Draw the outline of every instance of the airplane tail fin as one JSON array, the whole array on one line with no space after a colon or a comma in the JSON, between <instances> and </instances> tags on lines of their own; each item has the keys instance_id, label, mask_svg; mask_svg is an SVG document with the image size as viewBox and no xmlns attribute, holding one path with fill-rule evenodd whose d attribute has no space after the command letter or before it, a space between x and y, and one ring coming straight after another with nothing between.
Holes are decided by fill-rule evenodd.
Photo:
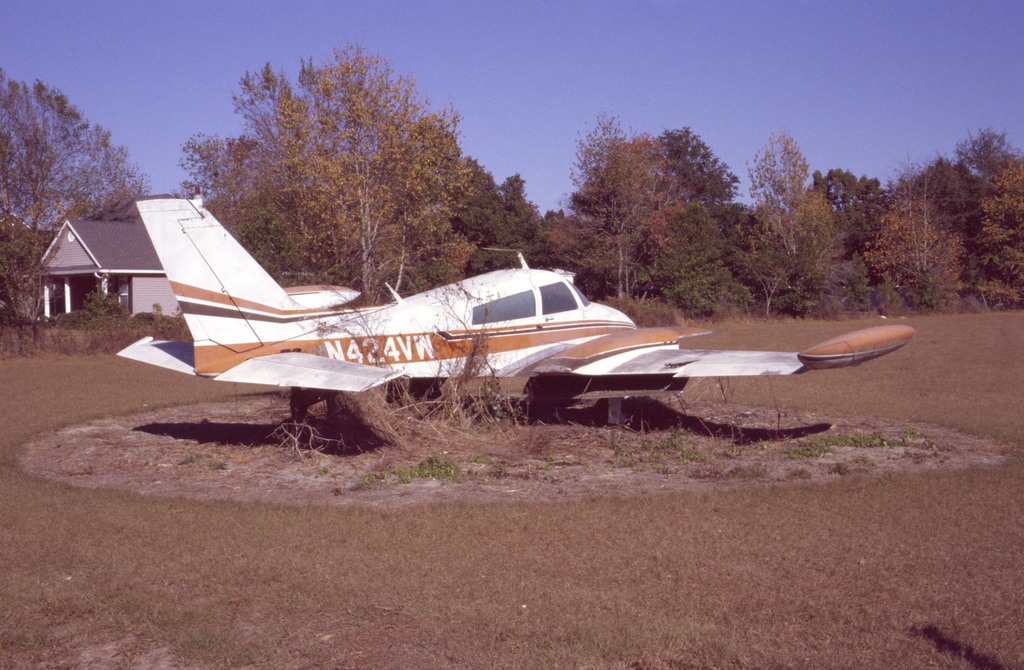
<instances>
[{"instance_id":1,"label":"airplane tail fin","mask_svg":"<svg viewBox=\"0 0 1024 670\"><path fill-rule=\"evenodd\" d=\"M309 322L302 324L304 314L311 311L292 300L285 291L241 246L198 200L152 198L137 200L138 209L195 341L195 371L200 374L220 373L252 355L253 351L303 335L311 328Z\"/></svg>"}]
</instances>

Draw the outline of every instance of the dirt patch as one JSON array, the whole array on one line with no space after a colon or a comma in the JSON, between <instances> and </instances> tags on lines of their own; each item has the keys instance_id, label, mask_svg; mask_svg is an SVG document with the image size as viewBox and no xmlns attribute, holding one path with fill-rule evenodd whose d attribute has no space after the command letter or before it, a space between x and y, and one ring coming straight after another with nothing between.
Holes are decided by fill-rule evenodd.
<instances>
[{"instance_id":1,"label":"dirt patch","mask_svg":"<svg viewBox=\"0 0 1024 670\"><path fill-rule=\"evenodd\" d=\"M273 395L244 401L195 405L94 421L42 436L25 446L20 462L28 472L78 486L114 488L147 495L201 499L300 503L405 505L442 500L513 501L646 493L826 480L857 474L923 471L1002 463L1013 451L1012 446L926 424L898 424L879 419L792 412L702 402L673 406L640 400L631 408L634 418L630 426L612 428L593 426L593 408L581 407L519 425L458 430L437 422L396 418L409 426L401 446L384 446L358 453L325 453L284 447L274 433L288 417L287 402Z\"/></svg>"}]
</instances>

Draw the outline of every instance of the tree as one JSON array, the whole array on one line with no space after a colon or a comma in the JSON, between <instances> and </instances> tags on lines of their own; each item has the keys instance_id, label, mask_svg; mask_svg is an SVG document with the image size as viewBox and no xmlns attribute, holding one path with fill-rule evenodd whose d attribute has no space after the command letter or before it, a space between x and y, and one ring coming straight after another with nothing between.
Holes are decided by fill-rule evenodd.
<instances>
[{"instance_id":1,"label":"tree","mask_svg":"<svg viewBox=\"0 0 1024 670\"><path fill-rule=\"evenodd\" d=\"M206 181L220 197L219 186L239 183L238 170L248 165L255 176L247 186L254 194L241 203L256 202L244 214L250 218L266 209L301 237L307 264L318 278L356 284L370 300L383 296L385 281L399 289L407 282L415 289L458 276L472 248L450 225L456 194L463 191L468 172L457 141L458 115L451 109L433 110L411 78L396 75L384 59L351 45L318 63L303 61L296 85L267 65L261 71L245 74L234 98L236 112L243 116L245 133L233 143L242 153L231 153L231 143L197 137L186 148L186 162L195 181ZM223 178L217 168L228 165L228 178Z\"/></svg>"},{"instance_id":2,"label":"tree","mask_svg":"<svg viewBox=\"0 0 1024 670\"><path fill-rule=\"evenodd\" d=\"M982 262L984 277L979 287L983 296L993 304L1009 307L1019 307L1024 305L1024 161L1016 160L1005 164L1000 172L994 176L991 191L982 204L985 217L979 245L984 253Z\"/></svg>"},{"instance_id":3,"label":"tree","mask_svg":"<svg viewBox=\"0 0 1024 670\"><path fill-rule=\"evenodd\" d=\"M531 264L537 261L541 243L541 220L536 208L525 196L525 182L519 174L508 177L500 186L496 184L493 176L469 157L466 161L470 174L469 189L456 200L452 222L453 229L476 247L468 263L468 272L475 274L501 268L518 267L519 263L515 256L507 251L490 251L488 247L521 251Z\"/></svg>"},{"instance_id":4,"label":"tree","mask_svg":"<svg viewBox=\"0 0 1024 670\"><path fill-rule=\"evenodd\" d=\"M28 320L37 313L39 296L38 283L39 262L44 249L51 236L49 232L32 230L11 216L0 216L0 325L15 325Z\"/></svg>"},{"instance_id":5,"label":"tree","mask_svg":"<svg viewBox=\"0 0 1024 670\"><path fill-rule=\"evenodd\" d=\"M919 306L933 309L942 306L960 285L960 259L963 254L961 241L936 203L935 171L914 165L905 168L888 186L891 197L890 205L881 220L881 229L866 251L864 260L877 276L888 276L897 286L906 288Z\"/></svg>"},{"instance_id":6,"label":"tree","mask_svg":"<svg viewBox=\"0 0 1024 670\"><path fill-rule=\"evenodd\" d=\"M819 171L815 171L812 178L812 188L822 194L831 209L835 231L836 255L831 266L823 293L823 299L838 305L863 309L870 305L871 279L863 259L868 244L877 234L881 226L881 219L885 211L888 195L877 178L857 177L849 171L831 168L825 176ZM884 280L877 276L876 281L880 283Z\"/></svg>"},{"instance_id":7,"label":"tree","mask_svg":"<svg viewBox=\"0 0 1024 670\"><path fill-rule=\"evenodd\" d=\"M663 204L699 202L707 207L732 201L735 197L739 179L688 126L678 130L667 130L657 138L657 148L661 161L661 199Z\"/></svg>"},{"instance_id":8,"label":"tree","mask_svg":"<svg viewBox=\"0 0 1024 670\"><path fill-rule=\"evenodd\" d=\"M37 81L32 85L8 80L0 69L0 216L12 217L33 230L54 230L66 220L103 207L115 201L144 193L148 187L147 180L129 160L127 150L112 144L109 131L88 122L77 108L59 91Z\"/></svg>"},{"instance_id":9,"label":"tree","mask_svg":"<svg viewBox=\"0 0 1024 670\"><path fill-rule=\"evenodd\" d=\"M957 143L955 153L957 160L967 168L971 174L989 184L1008 167L1024 160L1024 153L1010 143L1005 132L998 132L991 128L980 130L977 135L969 133L968 138Z\"/></svg>"},{"instance_id":10,"label":"tree","mask_svg":"<svg viewBox=\"0 0 1024 670\"><path fill-rule=\"evenodd\" d=\"M199 133L191 138L182 146L182 157L178 164L193 177L182 185L188 193L198 186L203 194L205 206L212 211L223 224L231 230L245 221L256 216L259 211L275 211L284 207L276 207L271 195L275 192L268 182L267 161L262 154L259 142L248 136L224 139Z\"/></svg>"},{"instance_id":11,"label":"tree","mask_svg":"<svg viewBox=\"0 0 1024 670\"><path fill-rule=\"evenodd\" d=\"M743 240L748 270L754 278L764 300L766 315L776 308L804 316L816 307L826 282L833 254L833 226L831 210L821 191L808 187L809 167L793 138L786 134L774 135L758 154L749 170L751 197L754 203L755 224L744 231Z\"/></svg>"},{"instance_id":12,"label":"tree","mask_svg":"<svg viewBox=\"0 0 1024 670\"><path fill-rule=\"evenodd\" d=\"M1008 166L1024 159L1024 154L1010 143L1005 135L990 128L978 132L957 143L953 161L941 156L927 166L931 171L930 179L935 196L935 203L963 246L961 279L964 289L979 289L979 285L986 280L986 250L982 241L985 218L982 203L990 196L995 178Z\"/></svg>"},{"instance_id":13,"label":"tree","mask_svg":"<svg viewBox=\"0 0 1024 670\"><path fill-rule=\"evenodd\" d=\"M629 295L637 279L638 257L656 200L656 190L658 181L655 145L648 135L628 136L615 117L601 115L595 127L586 133L577 143L577 155L571 178L576 189L570 197L571 206L575 216L572 220L580 227L580 234L599 242L614 257L617 279L617 295L621 298Z\"/></svg>"},{"instance_id":14,"label":"tree","mask_svg":"<svg viewBox=\"0 0 1024 670\"><path fill-rule=\"evenodd\" d=\"M33 319L38 311L38 276L42 254L55 229L68 219L79 217L117 201L144 193L148 187L147 180L129 160L127 150L112 144L109 131L87 121L79 110L59 91L37 81L32 85L8 80L0 69L0 274L0 320L9 323Z\"/></svg>"},{"instance_id":15,"label":"tree","mask_svg":"<svg viewBox=\"0 0 1024 670\"><path fill-rule=\"evenodd\" d=\"M822 194L831 207L834 225L842 251L842 257L848 260L856 256L862 256L868 242L877 232L880 227L880 220L886 206L886 193L878 179L865 176L857 177L851 172L840 169L830 169L826 175L822 175L820 171L815 171L812 178L812 187Z\"/></svg>"},{"instance_id":16,"label":"tree","mask_svg":"<svg viewBox=\"0 0 1024 670\"><path fill-rule=\"evenodd\" d=\"M655 255L650 270L651 278L667 300L691 317L707 316L724 303L742 303L745 291L733 278L725 263L722 237L715 223L702 204L694 202L677 212L670 223L666 238Z\"/></svg>"},{"instance_id":17,"label":"tree","mask_svg":"<svg viewBox=\"0 0 1024 670\"><path fill-rule=\"evenodd\" d=\"M280 110L287 132L282 165L301 176L297 183L305 186L305 196L315 209L318 228L313 237L331 242L336 262L355 252L361 289L370 296L379 295L387 278L399 289L410 268L418 266L446 244L451 207L450 190L466 177L455 133L459 117L453 110L429 111L429 101L416 90L412 79L396 75L384 60L353 46L318 65L305 61L298 77L299 91L295 97L286 96Z\"/></svg>"}]
</instances>

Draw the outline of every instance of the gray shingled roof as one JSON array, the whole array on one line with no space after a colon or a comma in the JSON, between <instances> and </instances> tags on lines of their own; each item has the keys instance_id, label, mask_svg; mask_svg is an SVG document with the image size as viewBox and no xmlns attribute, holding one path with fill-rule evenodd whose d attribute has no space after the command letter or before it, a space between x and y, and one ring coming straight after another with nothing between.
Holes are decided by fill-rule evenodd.
<instances>
[{"instance_id":1,"label":"gray shingled roof","mask_svg":"<svg viewBox=\"0 0 1024 670\"><path fill-rule=\"evenodd\" d=\"M103 269L133 270L162 270L162 266L141 220L135 222L79 220L70 224Z\"/></svg>"}]
</instances>

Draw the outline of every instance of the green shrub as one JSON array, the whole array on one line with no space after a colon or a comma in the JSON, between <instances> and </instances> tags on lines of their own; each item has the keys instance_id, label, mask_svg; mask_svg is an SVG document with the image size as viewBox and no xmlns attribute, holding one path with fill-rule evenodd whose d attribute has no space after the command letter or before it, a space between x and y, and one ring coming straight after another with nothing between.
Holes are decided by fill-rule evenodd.
<instances>
[{"instance_id":1,"label":"green shrub","mask_svg":"<svg viewBox=\"0 0 1024 670\"><path fill-rule=\"evenodd\" d=\"M143 313L131 316L115 295L93 294L87 296L83 309L57 315L47 322L41 322L33 326L11 326L0 329L0 356L9 357L53 354L72 355L114 353L147 335L156 339L189 342L192 338L183 316L168 316L157 313Z\"/></svg>"}]
</instances>

